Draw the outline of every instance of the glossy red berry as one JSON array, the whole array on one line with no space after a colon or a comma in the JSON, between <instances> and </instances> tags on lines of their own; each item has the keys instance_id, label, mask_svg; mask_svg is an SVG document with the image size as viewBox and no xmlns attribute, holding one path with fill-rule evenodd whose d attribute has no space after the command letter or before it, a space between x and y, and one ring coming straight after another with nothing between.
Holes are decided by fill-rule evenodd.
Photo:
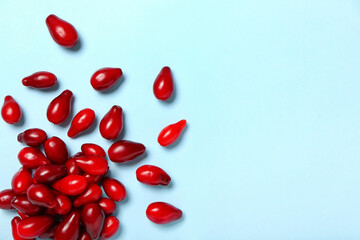
<instances>
[{"instance_id":1,"label":"glossy red berry","mask_svg":"<svg viewBox=\"0 0 360 240\"><path fill-rule=\"evenodd\" d=\"M100 145L90 143L86 143L81 146L81 150L84 155L94 155L99 156L105 158L106 156L106 154L102 147L98 146Z\"/></svg>"},{"instance_id":2,"label":"glossy red berry","mask_svg":"<svg viewBox=\"0 0 360 240\"><path fill-rule=\"evenodd\" d=\"M11 205L17 210L29 216L36 215L40 214L43 210L41 207L33 204L28 200L27 196L23 195L19 196L16 196L12 201Z\"/></svg>"},{"instance_id":3,"label":"glossy red berry","mask_svg":"<svg viewBox=\"0 0 360 240\"><path fill-rule=\"evenodd\" d=\"M170 145L176 141L180 135L182 131L186 125L186 120L182 120L178 122L167 126L161 131L158 137L158 141L161 146L166 146Z\"/></svg>"},{"instance_id":4,"label":"glossy red berry","mask_svg":"<svg viewBox=\"0 0 360 240\"><path fill-rule=\"evenodd\" d=\"M14 175L11 182L12 190L16 195L24 195L29 187L33 182L33 178L32 177L31 172L29 169L22 167L14 174Z\"/></svg>"},{"instance_id":5,"label":"glossy red berry","mask_svg":"<svg viewBox=\"0 0 360 240\"><path fill-rule=\"evenodd\" d=\"M119 163L122 163L130 161L141 155L145 152L146 149L144 145L140 143L129 141L124 140L120 140L112 144L108 150L108 154L111 161Z\"/></svg>"},{"instance_id":6,"label":"glossy red berry","mask_svg":"<svg viewBox=\"0 0 360 240\"><path fill-rule=\"evenodd\" d=\"M177 220L181 218L182 216L182 211L179 209L170 204L163 202L154 202L149 205L146 211L146 214L149 220L157 224L167 224Z\"/></svg>"},{"instance_id":7,"label":"glossy red berry","mask_svg":"<svg viewBox=\"0 0 360 240\"><path fill-rule=\"evenodd\" d=\"M108 163L106 159L98 156L90 155L89 156L85 156L79 157L75 159L75 163L79 166L81 170L92 175L104 175L108 170Z\"/></svg>"},{"instance_id":8,"label":"glossy red berry","mask_svg":"<svg viewBox=\"0 0 360 240\"><path fill-rule=\"evenodd\" d=\"M67 175L81 175L83 173L81 169L76 165L75 160L75 159L84 155L83 153L79 152L78 152L67 160L65 164L67 171Z\"/></svg>"},{"instance_id":9,"label":"glossy red berry","mask_svg":"<svg viewBox=\"0 0 360 240\"><path fill-rule=\"evenodd\" d=\"M18 157L20 163L25 167L33 169L33 168L37 168L37 167L50 164L50 162L44 155L41 151L36 148L32 147L25 147L19 152Z\"/></svg>"},{"instance_id":10,"label":"glossy red berry","mask_svg":"<svg viewBox=\"0 0 360 240\"><path fill-rule=\"evenodd\" d=\"M93 123L95 119L95 112L91 109L87 108L78 112L73 119L71 123L71 125L67 133L67 135L71 138L72 138L85 131L89 129Z\"/></svg>"},{"instance_id":11,"label":"glossy red berry","mask_svg":"<svg viewBox=\"0 0 360 240\"><path fill-rule=\"evenodd\" d=\"M58 96L52 100L47 109L47 119L51 122L55 124L60 124L64 122L66 120L70 113L71 109L71 105L73 94L70 90L65 90Z\"/></svg>"},{"instance_id":12,"label":"glossy red berry","mask_svg":"<svg viewBox=\"0 0 360 240\"><path fill-rule=\"evenodd\" d=\"M68 151L66 145L60 138L56 137L52 137L48 139L47 139L44 144L44 150L47 157L50 161L56 164L63 164L67 161L68 157Z\"/></svg>"},{"instance_id":13,"label":"glossy red berry","mask_svg":"<svg viewBox=\"0 0 360 240\"><path fill-rule=\"evenodd\" d=\"M48 215L41 215L39 216L34 216L21 220L18 224L18 232L21 237L28 238L34 238L38 237L44 233L51 228L54 223L55 222L53 217Z\"/></svg>"},{"instance_id":14,"label":"glossy red berry","mask_svg":"<svg viewBox=\"0 0 360 240\"><path fill-rule=\"evenodd\" d=\"M58 180L66 176L67 172L67 171L64 165L49 165L45 166L41 166L36 169L34 173L34 178L37 182L47 184L53 183L53 182Z\"/></svg>"},{"instance_id":15,"label":"glossy red berry","mask_svg":"<svg viewBox=\"0 0 360 240\"><path fill-rule=\"evenodd\" d=\"M27 190L27 196L30 202L38 206L49 208L53 208L56 206L57 202L50 188L42 184L37 183L33 183Z\"/></svg>"},{"instance_id":16,"label":"glossy red berry","mask_svg":"<svg viewBox=\"0 0 360 240\"><path fill-rule=\"evenodd\" d=\"M98 239L100 236L101 230L102 230L105 218L105 215L101 207L96 203L89 203L84 206L81 213L81 218L82 222L85 227L86 230L89 234L92 239Z\"/></svg>"},{"instance_id":17,"label":"glossy red berry","mask_svg":"<svg viewBox=\"0 0 360 240\"><path fill-rule=\"evenodd\" d=\"M33 129L29 129L21 133L17 136L17 140L20 142L25 144L31 147L37 147L41 145L46 141L47 137L47 136L46 132L41 129L35 128L31 128Z\"/></svg>"},{"instance_id":18,"label":"glossy red berry","mask_svg":"<svg viewBox=\"0 0 360 240\"><path fill-rule=\"evenodd\" d=\"M89 184L87 189L81 194L73 200L73 206L76 208L78 208L84 205L89 203L93 203L98 202L102 195L102 191L99 185L92 183L94 184Z\"/></svg>"},{"instance_id":19,"label":"glossy red berry","mask_svg":"<svg viewBox=\"0 0 360 240\"><path fill-rule=\"evenodd\" d=\"M36 72L33 74L24 78L23 77L22 83L25 87L26 86L39 89L44 89L49 88L55 85L57 81L57 77L52 73L45 71L38 71L40 72Z\"/></svg>"},{"instance_id":20,"label":"glossy red berry","mask_svg":"<svg viewBox=\"0 0 360 240\"><path fill-rule=\"evenodd\" d=\"M99 126L100 132L103 138L110 140L113 140L117 138L120 134L122 130L123 126L123 118L122 109L120 106L114 105L106 114L102 119Z\"/></svg>"},{"instance_id":21,"label":"glossy red berry","mask_svg":"<svg viewBox=\"0 0 360 240\"><path fill-rule=\"evenodd\" d=\"M136 170L136 176L138 181L145 184L150 185L162 185L166 186L170 183L171 179L170 177L165 171L158 167L151 165L143 165Z\"/></svg>"},{"instance_id":22,"label":"glossy red berry","mask_svg":"<svg viewBox=\"0 0 360 240\"><path fill-rule=\"evenodd\" d=\"M112 68L106 67L108 68L103 68L96 71L92 76L90 81L93 88L98 91L104 91L109 89L119 80L122 75L122 70L119 68Z\"/></svg>"},{"instance_id":23,"label":"glossy red berry","mask_svg":"<svg viewBox=\"0 0 360 240\"><path fill-rule=\"evenodd\" d=\"M103 240L108 239L114 236L118 230L120 225L120 223L118 219L114 216L108 216L110 217L106 217L105 219L103 228L101 232L101 236L100 239Z\"/></svg>"},{"instance_id":24,"label":"glossy red berry","mask_svg":"<svg viewBox=\"0 0 360 240\"><path fill-rule=\"evenodd\" d=\"M156 98L160 100L167 100L172 96L174 89L173 79L170 68L166 66L162 68L162 69L155 80L153 87L153 91Z\"/></svg>"},{"instance_id":25,"label":"glossy red berry","mask_svg":"<svg viewBox=\"0 0 360 240\"><path fill-rule=\"evenodd\" d=\"M3 107L2 105L1 111L1 115L4 121L9 124L15 124L19 122L22 116L22 112L20 107L18 103L16 102L12 96L9 95L5 97Z\"/></svg>"},{"instance_id":26,"label":"glossy red berry","mask_svg":"<svg viewBox=\"0 0 360 240\"><path fill-rule=\"evenodd\" d=\"M126 190L123 184L117 180L112 178L104 178L102 182L103 188L106 194L111 200L116 201L121 201L125 199L126 197Z\"/></svg>"},{"instance_id":27,"label":"glossy red berry","mask_svg":"<svg viewBox=\"0 0 360 240\"><path fill-rule=\"evenodd\" d=\"M80 194L86 190L88 184L86 180L83 176L79 175L69 175L59 180L52 184L52 188L66 195L71 196L75 196Z\"/></svg>"},{"instance_id":28,"label":"glossy red berry","mask_svg":"<svg viewBox=\"0 0 360 240\"><path fill-rule=\"evenodd\" d=\"M77 240L79 235L80 229L80 213L76 210L75 210L65 217L62 222L60 222L58 226L56 228L54 236L54 240Z\"/></svg>"},{"instance_id":29,"label":"glossy red berry","mask_svg":"<svg viewBox=\"0 0 360 240\"><path fill-rule=\"evenodd\" d=\"M16 196L14 192L10 189L6 189L0 192L0 209L5 209L5 210L9 209L13 209L12 205L11 204L12 201L15 197Z\"/></svg>"},{"instance_id":30,"label":"glossy red berry","mask_svg":"<svg viewBox=\"0 0 360 240\"><path fill-rule=\"evenodd\" d=\"M65 195L55 191L53 191L54 196L57 203L55 207L53 209L56 214L62 215L66 215L71 211L72 207L72 203L70 199L70 198Z\"/></svg>"},{"instance_id":31,"label":"glossy red berry","mask_svg":"<svg viewBox=\"0 0 360 240\"><path fill-rule=\"evenodd\" d=\"M76 30L73 25L72 25L68 22L52 14L53 15L49 15L46 19L46 24L50 33L51 36L56 43L66 48L71 48L75 46L78 42L78 35Z\"/></svg>"},{"instance_id":32,"label":"glossy red berry","mask_svg":"<svg viewBox=\"0 0 360 240\"><path fill-rule=\"evenodd\" d=\"M108 198L101 198L98 202L99 205L103 210L106 215L112 215L116 210L116 203L112 200Z\"/></svg>"},{"instance_id":33,"label":"glossy red berry","mask_svg":"<svg viewBox=\"0 0 360 240\"><path fill-rule=\"evenodd\" d=\"M18 230L18 225L19 223L22 219L19 217L14 217L11 222L12 231L12 235L14 240L29 240L29 238L24 238L20 236L19 237ZM35 238L31 238L32 240L36 240Z\"/></svg>"}]
</instances>

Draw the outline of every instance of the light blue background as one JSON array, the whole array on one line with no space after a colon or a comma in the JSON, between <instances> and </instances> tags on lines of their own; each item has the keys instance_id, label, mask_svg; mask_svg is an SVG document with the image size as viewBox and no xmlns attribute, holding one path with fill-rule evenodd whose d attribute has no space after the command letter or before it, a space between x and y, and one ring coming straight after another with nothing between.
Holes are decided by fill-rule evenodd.
<instances>
[{"instance_id":1,"label":"light blue background","mask_svg":"<svg viewBox=\"0 0 360 240\"><path fill-rule=\"evenodd\" d=\"M125 113L125 139L143 142L147 147L147 157L140 162L124 165L110 164L112 174L127 186L129 199L119 205L118 215L122 229L115 239L195 239L299 240L360 239L360 2L356 0L224 0L220 1L168 0L48 1L42 0L26 1L0 0L0 98L10 93L21 104L26 122L21 126L10 126L0 121L0 147L1 151L0 188L9 188L12 175L20 166L15 156L23 146L16 141L16 134L30 127L43 127L49 134L64 138L72 153L77 152L83 142L95 142L107 149L111 142L102 139L97 129L72 141L66 136L67 127L55 126L48 122L45 114L48 103L64 89L71 89L75 95L74 112L89 106L95 110L99 120L114 103L122 106ZM70 22L78 29L82 43L79 51L69 51L58 46L51 39L44 20L51 12ZM89 84L90 77L95 70L105 66L122 67L126 80L111 94L96 93ZM175 224L164 226L153 225L145 216L145 208L152 201L167 201L182 209L185 217ZM135 169L143 164L155 164L166 170L174 178L171 187L154 188L142 185L135 179ZM172 67L176 85L175 101L169 104L156 101L152 92L153 81L163 65ZM58 90L45 92L26 88L21 85L21 78L39 70L53 71L58 77L60 84ZM161 148L156 141L157 135L164 126L183 118L187 119L189 124L179 144L171 149ZM1 239L11 239L10 221L14 214L1 211L0 223Z\"/></svg>"}]
</instances>

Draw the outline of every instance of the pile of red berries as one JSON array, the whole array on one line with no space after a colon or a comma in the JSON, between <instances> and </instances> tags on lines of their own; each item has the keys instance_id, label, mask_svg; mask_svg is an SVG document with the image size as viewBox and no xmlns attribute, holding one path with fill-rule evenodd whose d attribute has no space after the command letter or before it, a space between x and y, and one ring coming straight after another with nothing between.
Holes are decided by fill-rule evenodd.
<instances>
[{"instance_id":1,"label":"pile of red berries","mask_svg":"<svg viewBox=\"0 0 360 240\"><path fill-rule=\"evenodd\" d=\"M18 141L27 145L18 153L18 160L22 166L14 175L11 182L11 189L7 189L0 192L0 209L16 210L19 216L14 217L11 223L13 236L15 240L42 238L53 238L57 240L72 240L107 239L115 235L119 227L119 220L113 214L116 209L116 203L126 199L126 190L122 183L115 179L108 177L109 170L106 153L103 148L96 144L86 143L81 146L81 151L70 157L65 142L59 138L54 136L49 138L44 130L37 128L32 128L18 134ZM49 31L55 42L64 47L70 48L75 46L78 42L78 35L76 29L69 23L51 14L46 20ZM125 140L120 140L113 143L107 151L110 160L117 163L122 163L131 161L144 153L146 149L143 144ZM61 94L51 101L47 109L47 119L54 124L61 124L69 117L72 106L73 93L69 90L65 90ZM102 137L109 140L117 140L123 128L122 108L115 104L100 121L99 128ZM155 202L150 204L146 210L147 217L154 223L163 224L170 223L182 217L182 211L168 203L160 202ZM150 165L143 165L136 170L136 176L139 182L150 185L168 185L171 180L170 176L161 168ZM90 82L93 88L98 91L104 91L109 89L122 77L122 70L118 68L102 68L95 72L91 78ZM155 97L161 100L168 100L173 92L173 78L169 67L164 67L155 80L153 89ZM85 108L75 115L68 130L67 135L72 138L87 130L94 124L95 112L91 109ZM24 86L41 89L53 87L58 79L53 73L41 71L24 78L22 82ZM1 111L1 115L4 121L9 124L17 124L23 115L18 103L10 96L6 96ZM158 141L161 146L168 146L176 141L186 124L186 119L163 128L158 137ZM103 190L107 197L103 197Z\"/></svg>"}]
</instances>

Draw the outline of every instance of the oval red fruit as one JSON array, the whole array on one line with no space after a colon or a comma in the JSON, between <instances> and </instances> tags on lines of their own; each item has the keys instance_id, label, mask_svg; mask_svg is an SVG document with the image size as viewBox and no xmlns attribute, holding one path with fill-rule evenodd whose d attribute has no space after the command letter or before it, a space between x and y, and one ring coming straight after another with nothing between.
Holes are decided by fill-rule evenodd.
<instances>
[{"instance_id":1,"label":"oval red fruit","mask_svg":"<svg viewBox=\"0 0 360 240\"><path fill-rule=\"evenodd\" d=\"M41 166L50 164L50 162L44 155L41 151L36 148L32 147L25 147L19 152L18 157L20 163L25 167L33 169L38 167Z\"/></svg>"},{"instance_id":2,"label":"oval red fruit","mask_svg":"<svg viewBox=\"0 0 360 240\"><path fill-rule=\"evenodd\" d=\"M41 145L46 141L47 137L47 136L46 132L41 129L35 128L31 128L33 129L28 129L17 136L17 140L20 142L25 144L31 147L37 147Z\"/></svg>"},{"instance_id":3,"label":"oval red fruit","mask_svg":"<svg viewBox=\"0 0 360 240\"><path fill-rule=\"evenodd\" d=\"M91 109L87 108L78 112L73 119L71 123L71 125L67 133L68 137L72 138L85 131L89 129L93 123L95 119L95 112Z\"/></svg>"},{"instance_id":4,"label":"oval red fruit","mask_svg":"<svg viewBox=\"0 0 360 240\"><path fill-rule=\"evenodd\" d=\"M52 100L47 109L47 119L51 122L55 124L60 124L64 122L66 120L70 113L71 109L71 105L73 94L70 90L65 90L58 96Z\"/></svg>"},{"instance_id":5,"label":"oval red fruit","mask_svg":"<svg viewBox=\"0 0 360 240\"><path fill-rule=\"evenodd\" d=\"M76 165L75 160L75 159L79 157L84 156L84 154L80 152L78 152L67 160L65 164L67 171L67 175L81 175L83 173L81 169Z\"/></svg>"},{"instance_id":6,"label":"oval red fruit","mask_svg":"<svg viewBox=\"0 0 360 240\"><path fill-rule=\"evenodd\" d=\"M105 215L103 211L100 206L96 203L89 203L84 206L81 213L81 218L82 222L85 227L86 230L89 234L92 239L98 239L100 235L104 223Z\"/></svg>"},{"instance_id":7,"label":"oval red fruit","mask_svg":"<svg viewBox=\"0 0 360 240\"><path fill-rule=\"evenodd\" d=\"M153 89L154 94L157 99L162 100L167 100L172 96L174 89L173 78L171 73L171 69L166 66L162 68L162 69L158 75L154 82Z\"/></svg>"},{"instance_id":8,"label":"oval red fruit","mask_svg":"<svg viewBox=\"0 0 360 240\"><path fill-rule=\"evenodd\" d=\"M111 178L104 178L102 182L103 188L106 194L111 200L116 201L121 201L125 199L126 197L126 190L122 183L115 179Z\"/></svg>"},{"instance_id":9,"label":"oval red fruit","mask_svg":"<svg viewBox=\"0 0 360 240\"><path fill-rule=\"evenodd\" d=\"M18 103L16 102L12 96L9 95L5 97L3 106L2 107L1 111L1 115L4 121L9 124L15 124L19 122L22 116L22 112L20 107Z\"/></svg>"},{"instance_id":10,"label":"oval red fruit","mask_svg":"<svg viewBox=\"0 0 360 240\"><path fill-rule=\"evenodd\" d=\"M65 195L55 191L53 191L54 196L57 203L55 207L53 208L54 212L60 215L66 215L71 211L72 207L72 203L70 199L70 198Z\"/></svg>"},{"instance_id":11,"label":"oval red fruit","mask_svg":"<svg viewBox=\"0 0 360 240\"><path fill-rule=\"evenodd\" d=\"M73 25L72 25L68 22L60 18L55 15L51 14L46 19L46 24L47 26L51 36L55 42L61 46L68 48L71 48L75 46L78 42L78 35L76 30Z\"/></svg>"},{"instance_id":12,"label":"oval red fruit","mask_svg":"<svg viewBox=\"0 0 360 240\"><path fill-rule=\"evenodd\" d=\"M53 217L48 215L41 215L39 216L34 216L21 220L18 224L18 232L21 237L28 238L34 238L38 237L44 233L51 228L54 223L55 222Z\"/></svg>"},{"instance_id":13,"label":"oval red fruit","mask_svg":"<svg viewBox=\"0 0 360 240\"><path fill-rule=\"evenodd\" d=\"M122 163L130 161L141 155L145 152L146 149L144 145L140 143L129 141L124 140L120 140L112 144L108 150L108 154L111 161L119 163Z\"/></svg>"},{"instance_id":14,"label":"oval red fruit","mask_svg":"<svg viewBox=\"0 0 360 240\"><path fill-rule=\"evenodd\" d=\"M150 185L162 185L166 186L170 183L171 179L169 175L166 172L160 168L156 166L150 165L143 165L136 170L136 176L138 181L145 184Z\"/></svg>"},{"instance_id":15,"label":"oval red fruit","mask_svg":"<svg viewBox=\"0 0 360 240\"><path fill-rule=\"evenodd\" d=\"M52 73L45 71L38 71L40 72L36 72L33 74L24 78L23 77L22 83L25 87L26 86L39 89L44 89L49 88L55 85L57 81L57 77Z\"/></svg>"},{"instance_id":16,"label":"oval red fruit","mask_svg":"<svg viewBox=\"0 0 360 240\"><path fill-rule=\"evenodd\" d=\"M14 240L27 240L30 238L24 238L20 236L19 236L18 232L17 228L18 230L18 225L19 223L22 219L19 217L14 217L11 222L12 231L12 235ZM35 238L31 238L32 240L36 240Z\"/></svg>"},{"instance_id":17,"label":"oval red fruit","mask_svg":"<svg viewBox=\"0 0 360 240\"><path fill-rule=\"evenodd\" d=\"M97 202L101 197L102 195L102 191L100 187L96 184L89 184L87 189L80 195L73 200L73 206L76 208L78 208L86 204L91 203Z\"/></svg>"},{"instance_id":18,"label":"oval red fruit","mask_svg":"<svg viewBox=\"0 0 360 240\"><path fill-rule=\"evenodd\" d=\"M79 166L81 170L92 175L104 175L108 170L108 163L106 159L98 156L93 156L85 156L79 157L75 159L75 163Z\"/></svg>"},{"instance_id":19,"label":"oval red fruit","mask_svg":"<svg viewBox=\"0 0 360 240\"><path fill-rule=\"evenodd\" d=\"M38 206L44 207L52 209L56 206L57 202L50 188L42 184L37 183L33 183L27 190L27 196L30 202Z\"/></svg>"},{"instance_id":20,"label":"oval red fruit","mask_svg":"<svg viewBox=\"0 0 360 240\"><path fill-rule=\"evenodd\" d=\"M68 151L66 145L60 138L56 137L52 137L48 139L47 139L44 144L44 150L47 157L50 161L56 164L64 164L68 158Z\"/></svg>"},{"instance_id":21,"label":"oval red fruit","mask_svg":"<svg viewBox=\"0 0 360 240\"><path fill-rule=\"evenodd\" d=\"M56 228L54 236L54 240L77 240L79 235L80 229L80 213L76 210L75 210L63 219Z\"/></svg>"},{"instance_id":22,"label":"oval red fruit","mask_svg":"<svg viewBox=\"0 0 360 240\"><path fill-rule=\"evenodd\" d=\"M119 68L112 68L106 67L108 68L103 68L96 71L92 76L90 81L93 88L98 91L104 91L109 89L119 80L122 75L122 70Z\"/></svg>"},{"instance_id":23,"label":"oval red fruit","mask_svg":"<svg viewBox=\"0 0 360 240\"><path fill-rule=\"evenodd\" d=\"M12 205L11 204L12 201L15 197L16 196L14 192L10 189L6 189L0 192L0 209L5 209L5 210L9 209L13 209Z\"/></svg>"},{"instance_id":24,"label":"oval red fruit","mask_svg":"<svg viewBox=\"0 0 360 240\"><path fill-rule=\"evenodd\" d=\"M66 169L64 165L49 165L45 166L42 166L38 167L34 173L34 178L37 182L47 184L51 183L64 177L67 173Z\"/></svg>"},{"instance_id":25,"label":"oval red fruit","mask_svg":"<svg viewBox=\"0 0 360 240\"><path fill-rule=\"evenodd\" d=\"M110 140L113 140L117 138L120 134L122 130L123 126L123 112L121 107L116 105L115 104L106 114L102 119L99 126L100 132L103 138Z\"/></svg>"},{"instance_id":26,"label":"oval red fruit","mask_svg":"<svg viewBox=\"0 0 360 240\"><path fill-rule=\"evenodd\" d=\"M167 126L161 131L158 137L158 141L161 146L167 146L173 143L177 140L185 126L186 126L186 120L182 120L178 122Z\"/></svg>"},{"instance_id":27,"label":"oval red fruit","mask_svg":"<svg viewBox=\"0 0 360 240\"><path fill-rule=\"evenodd\" d=\"M106 154L103 148L96 144L88 143L81 145L81 150L84 155L94 155L106 158Z\"/></svg>"},{"instance_id":28,"label":"oval red fruit","mask_svg":"<svg viewBox=\"0 0 360 240\"><path fill-rule=\"evenodd\" d=\"M146 214L149 220L157 224L167 224L177 220L181 218L182 216L182 211L179 209L170 204L163 202L154 202L149 205L146 211Z\"/></svg>"},{"instance_id":29,"label":"oval red fruit","mask_svg":"<svg viewBox=\"0 0 360 240\"><path fill-rule=\"evenodd\" d=\"M26 194L26 192L29 187L33 182L33 178L32 177L31 172L29 169L22 167L14 174L14 175L11 182L12 190L16 195L21 195Z\"/></svg>"},{"instance_id":30,"label":"oval red fruit","mask_svg":"<svg viewBox=\"0 0 360 240\"><path fill-rule=\"evenodd\" d=\"M11 203L14 208L23 213L30 216L40 214L43 210L44 209L40 207L31 203L25 195L21 195L23 196L16 196L12 201L12 203Z\"/></svg>"},{"instance_id":31,"label":"oval red fruit","mask_svg":"<svg viewBox=\"0 0 360 240\"><path fill-rule=\"evenodd\" d=\"M116 203L112 200L108 198L101 198L98 202L98 203L103 210L106 215L112 215L116 210Z\"/></svg>"},{"instance_id":32,"label":"oval red fruit","mask_svg":"<svg viewBox=\"0 0 360 240\"><path fill-rule=\"evenodd\" d=\"M101 238L99 239L108 239L115 235L119 228L120 224L119 220L114 216L108 216L110 217L106 217L105 219L103 228L101 232Z\"/></svg>"},{"instance_id":33,"label":"oval red fruit","mask_svg":"<svg viewBox=\"0 0 360 240\"><path fill-rule=\"evenodd\" d=\"M86 180L83 176L79 175L69 175L59 180L52 184L52 187L56 190L66 195L71 196L75 196L81 194L86 189L87 185L88 185Z\"/></svg>"}]
</instances>

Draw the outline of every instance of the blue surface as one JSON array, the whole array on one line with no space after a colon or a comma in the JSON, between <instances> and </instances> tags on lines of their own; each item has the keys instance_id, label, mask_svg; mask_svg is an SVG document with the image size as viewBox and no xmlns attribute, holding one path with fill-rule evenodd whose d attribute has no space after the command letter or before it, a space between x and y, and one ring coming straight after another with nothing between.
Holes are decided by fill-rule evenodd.
<instances>
[{"instance_id":1,"label":"blue surface","mask_svg":"<svg viewBox=\"0 0 360 240\"><path fill-rule=\"evenodd\" d=\"M128 200L120 204L118 215L122 229L115 239L136 239L179 240L242 239L253 240L360 239L360 80L360 2L356 0L329 1L317 0L191 1L152 0L66 1L23 1L0 0L0 98L10 93L22 105L25 117L24 125L11 127L0 121L0 143L1 155L0 184L2 189L9 187L12 174L20 167L16 157L22 145L16 142L16 134L30 127L43 127L49 134L64 138L72 153L77 152L83 142L95 142L107 149L111 142L102 139L97 129L74 140L67 138L65 134L66 127L54 126L45 119L47 104L64 89L71 89L75 95L74 112L89 106L95 110L99 120L114 103L122 106L125 113L125 139L143 142L147 147L147 157L139 162L123 166L110 163L112 174L126 185L129 195ZM57 46L50 37L44 21L51 12L70 22L77 28L81 38L81 48L77 51L70 51ZM112 93L102 94L94 91L89 84L90 77L95 70L104 66L122 67L126 78ZM158 200L172 203L184 211L184 218L179 222L166 226L153 225L145 216L146 205ZM176 97L172 103L163 103L156 100L152 93L153 80L164 65L172 67L176 85ZM135 178L135 169L142 164L155 164L167 171L173 178L172 186L156 188L142 185ZM53 91L39 91L23 87L20 82L23 77L40 70L53 71L59 77L60 87ZM156 143L157 134L165 125L186 118L189 124L181 140L176 147L165 149ZM1 211L0 224L3 239L11 239L10 222L13 214Z\"/></svg>"}]
</instances>

